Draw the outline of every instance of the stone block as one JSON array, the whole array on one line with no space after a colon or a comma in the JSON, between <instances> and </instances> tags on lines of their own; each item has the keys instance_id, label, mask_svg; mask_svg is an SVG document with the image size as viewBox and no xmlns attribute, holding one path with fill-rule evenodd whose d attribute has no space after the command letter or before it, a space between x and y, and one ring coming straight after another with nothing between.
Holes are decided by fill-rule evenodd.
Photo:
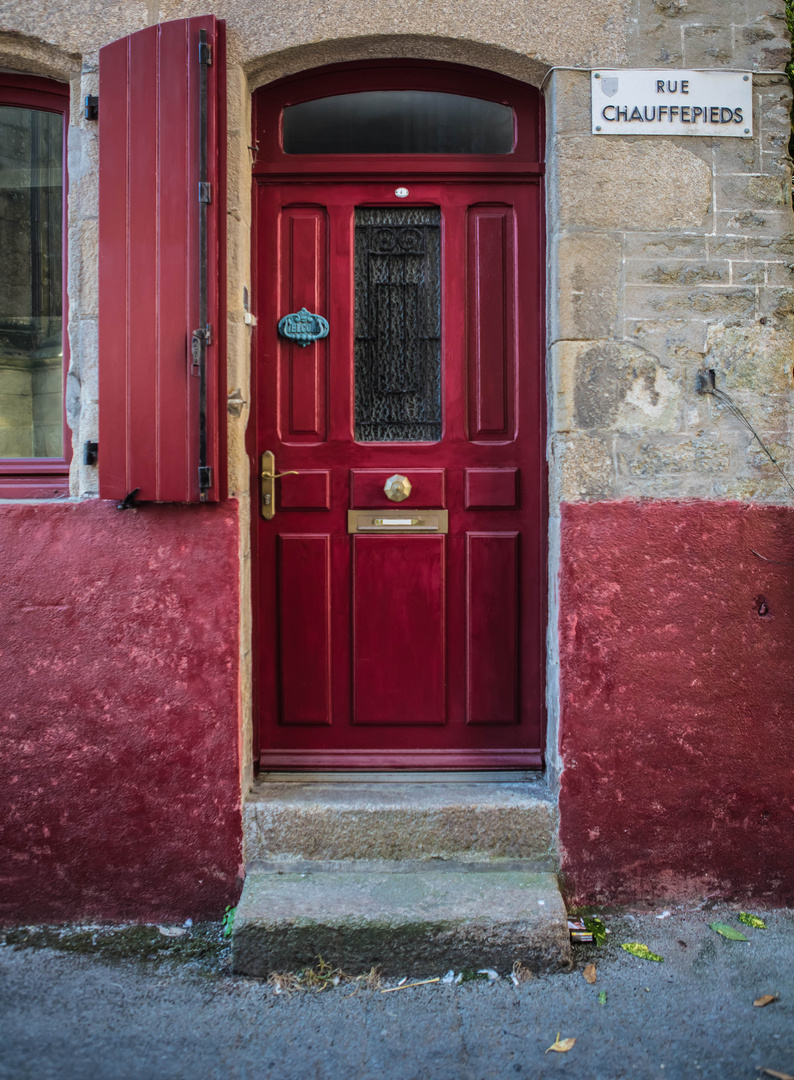
<instances>
[{"instance_id":1,"label":"stone block","mask_svg":"<svg viewBox=\"0 0 794 1080\"><path fill-rule=\"evenodd\" d=\"M552 136L561 135L586 135L590 133L591 123L591 93L589 72L576 72L563 70L554 72L551 80L549 110L550 108L550 129Z\"/></svg>"},{"instance_id":2,"label":"stone block","mask_svg":"<svg viewBox=\"0 0 794 1080\"><path fill-rule=\"evenodd\" d=\"M714 369L717 374L717 386L729 393L745 390L761 395L786 395L787 400L791 385L792 349L792 335L780 327L755 323L751 325L728 327L716 325L709 330L708 350L703 366Z\"/></svg>"},{"instance_id":3,"label":"stone block","mask_svg":"<svg viewBox=\"0 0 794 1080\"><path fill-rule=\"evenodd\" d=\"M551 471L552 493L552 503L563 501L576 501L582 498L604 498L612 496L615 491L615 473L612 454L612 440L578 433L554 435L551 440L552 467Z\"/></svg>"},{"instance_id":4,"label":"stone block","mask_svg":"<svg viewBox=\"0 0 794 1080\"><path fill-rule=\"evenodd\" d=\"M753 139L731 138L725 138L715 139L714 158L717 173L721 176L739 173L759 173L761 169L760 149L757 134Z\"/></svg>"},{"instance_id":5,"label":"stone block","mask_svg":"<svg viewBox=\"0 0 794 1080\"><path fill-rule=\"evenodd\" d=\"M665 140L630 141L574 137L560 140L558 149L559 163L558 201L552 212L560 227L585 226L600 229L636 229L646 232L657 229L668 232L675 228L695 228L703 225L708 217L711 201L711 168L696 155Z\"/></svg>"},{"instance_id":6,"label":"stone block","mask_svg":"<svg viewBox=\"0 0 794 1080\"><path fill-rule=\"evenodd\" d=\"M746 259L748 255L747 242L746 237L710 235L707 239L708 258L716 260L721 259Z\"/></svg>"},{"instance_id":7,"label":"stone block","mask_svg":"<svg viewBox=\"0 0 794 1080\"><path fill-rule=\"evenodd\" d=\"M768 285L773 288L791 289L794 285L794 265L789 257L789 260L777 262L768 262L764 264L767 276L766 279Z\"/></svg>"},{"instance_id":8,"label":"stone block","mask_svg":"<svg viewBox=\"0 0 794 1080\"><path fill-rule=\"evenodd\" d=\"M101 0L29 0L23 5L14 5L12 27L14 31L56 45L65 50L83 55L109 42L144 28L149 22L149 3L145 0L125 0L125 4L109 5Z\"/></svg>"},{"instance_id":9,"label":"stone block","mask_svg":"<svg viewBox=\"0 0 794 1080\"><path fill-rule=\"evenodd\" d=\"M746 502L774 504L786 504L790 501L791 493L784 480L772 469L769 474L751 479L723 478L715 480L712 486L713 495L720 500L734 500Z\"/></svg>"},{"instance_id":10,"label":"stone block","mask_svg":"<svg viewBox=\"0 0 794 1080\"><path fill-rule=\"evenodd\" d=\"M73 315L83 317L96 317L98 312L98 220L82 220L72 227L69 245L69 293L71 300L71 310Z\"/></svg>"},{"instance_id":11,"label":"stone block","mask_svg":"<svg viewBox=\"0 0 794 1080\"><path fill-rule=\"evenodd\" d=\"M620 236L588 233L574 233L561 235L556 242L555 292L551 310L550 339L590 340L611 337L617 322L622 251Z\"/></svg>"},{"instance_id":12,"label":"stone block","mask_svg":"<svg viewBox=\"0 0 794 1080\"><path fill-rule=\"evenodd\" d=\"M626 343L608 342L567 343L553 355L556 373L555 384L555 401L557 414L561 420L566 421L568 429L608 431L658 430L673 431L678 429L681 392L674 375L647 352Z\"/></svg>"},{"instance_id":13,"label":"stone block","mask_svg":"<svg viewBox=\"0 0 794 1080\"><path fill-rule=\"evenodd\" d=\"M787 206L743 210L739 209L718 211L715 216L717 232L729 235L741 235L751 238L764 237L777 238L789 235L792 225L791 211Z\"/></svg>"},{"instance_id":14,"label":"stone block","mask_svg":"<svg viewBox=\"0 0 794 1080\"><path fill-rule=\"evenodd\" d=\"M705 25L685 26L683 34L684 40L684 60L686 68L716 68L731 65L733 58L733 39L731 27L725 24L724 16L714 25Z\"/></svg>"},{"instance_id":15,"label":"stone block","mask_svg":"<svg viewBox=\"0 0 794 1080\"><path fill-rule=\"evenodd\" d=\"M658 358L663 365L671 366L701 358L707 347L706 342L708 325L705 321L692 319L675 319L666 318L658 320L626 320L624 324L626 338Z\"/></svg>"},{"instance_id":16,"label":"stone block","mask_svg":"<svg viewBox=\"0 0 794 1080\"><path fill-rule=\"evenodd\" d=\"M81 127L70 127L68 138L68 173L69 213L72 223L83 218L98 218L98 141L96 133Z\"/></svg>"},{"instance_id":17,"label":"stone block","mask_svg":"<svg viewBox=\"0 0 794 1080\"><path fill-rule=\"evenodd\" d=\"M675 287L628 285L625 290L625 311L627 316L634 319L647 318L657 318L662 315L668 315L674 318L739 319L751 318L755 311L755 289L717 286L698 289Z\"/></svg>"},{"instance_id":18,"label":"stone block","mask_svg":"<svg viewBox=\"0 0 794 1080\"><path fill-rule=\"evenodd\" d=\"M627 259L635 258L658 259L708 259L707 237L701 234L689 234L681 232L658 232L654 233L638 232L630 232L625 235L624 248Z\"/></svg>"},{"instance_id":19,"label":"stone block","mask_svg":"<svg viewBox=\"0 0 794 1080\"><path fill-rule=\"evenodd\" d=\"M761 292L759 307L759 314L763 317L770 318L788 329L792 329L794 325L794 288L790 282L788 288L767 288Z\"/></svg>"},{"instance_id":20,"label":"stone block","mask_svg":"<svg viewBox=\"0 0 794 1080\"><path fill-rule=\"evenodd\" d=\"M635 65L679 67L683 65L683 54L680 24L676 18L677 12L673 13L669 8L664 11L654 8L653 12L643 9L636 24L636 31L631 40L631 62Z\"/></svg>"},{"instance_id":21,"label":"stone block","mask_svg":"<svg viewBox=\"0 0 794 1080\"><path fill-rule=\"evenodd\" d=\"M293 971L314 963L319 953L329 964L354 974L376 967L386 975L407 974L425 975L448 969L492 967L507 975L517 959L537 971L553 970L572 963L566 912L554 875L510 871L465 872L430 870L412 873L360 872L265 873L257 870L247 872L244 888L235 916L232 935L233 967L236 973L264 977L275 971Z\"/></svg>"},{"instance_id":22,"label":"stone block","mask_svg":"<svg viewBox=\"0 0 794 1080\"><path fill-rule=\"evenodd\" d=\"M719 211L764 208L778 208L790 205L790 188L781 178L768 176L749 175L751 176L718 176L716 183L716 206Z\"/></svg>"},{"instance_id":23,"label":"stone block","mask_svg":"<svg viewBox=\"0 0 794 1080\"><path fill-rule=\"evenodd\" d=\"M543 863L553 862L555 820L553 802L543 782L465 784L452 781L445 783L343 783L259 782L245 801L243 821L247 863L285 864L309 860L317 862L398 860L402 862L440 860L471 863L513 859Z\"/></svg>"},{"instance_id":24,"label":"stone block","mask_svg":"<svg viewBox=\"0 0 794 1080\"><path fill-rule=\"evenodd\" d=\"M683 437L659 437L653 440L638 441L625 438L619 440L617 454L620 471L636 477L653 478L660 475L691 473L712 474L724 473L730 467L731 455L730 447L716 438L691 438Z\"/></svg>"},{"instance_id":25,"label":"stone block","mask_svg":"<svg viewBox=\"0 0 794 1080\"><path fill-rule=\"evenodd\" d=\"M734 63L737 67L760 69L766 71L783 70L791 55L791 46L786 37L785 27L776 25L769 20L761 19L748 26L736 28Z\"/></svg>"},{"instance_id":26,"label":"stone block","mask_svg":"<svg viewBox=\"0 0 794 1080\"><path fill-rule=\"evenodd\" d=\"M337 0L320 7L312 0L269 0L264 18L262 6L239 0L229 0L222 10L230 28L232 60L256 65L260 57L312 44L318 45L311 60L316 64L395 54L394 42L405 50L401 55L427 56L494 68L512 67L505 74L520 74L519 57L530 58L542 56L546 64L585 67L597 62L611 65L625 63L627 19L624 0L601 0L584 20L575 0L560 0L552 6L545 0L504 0L499 5L442 4L414 2L388 6L357 0L341 3ZM183 17L184 0L165 0L160 5L160 19ZM475 51L469 43L488 43Z\"/></svg>"},{"instance_id":27,"label":"stone block","mask_svg":"<svg viewBox=\"0 0 794 1080\"><path fill-rule=\"evenodd\" d=\"M730 263L731 271L731 284L740 286L745 285L760 285L762 286L766 284L766 272L765 265L761 263L746 262L740 261L734 261Z\"/></svg>"},{"instance_id":28,"label":"stone block","mask_svg":"<svg viewBox=\"0 0 794 1080\"><path fill-rule=\"evenodd\" d=\"M794 258L794 234L787 235L781 234L773 237L752 238L747 241L747 251L749 257L760 261L777 260L784 260Z\"/></svg>"},{"instance_id":29,"label":"stone block","mask_svg":"<svg viewBox=\"0 0 794 1080\"><path fill-rule=\"evenodd\" d=\"M697 260L675 259L663 260L648 260L635 258L626 261L626 283L631 284L644 284L689 286L707 284L730 284L730 264L726 261L701 262Z\"/></svg>"}]
</instances>

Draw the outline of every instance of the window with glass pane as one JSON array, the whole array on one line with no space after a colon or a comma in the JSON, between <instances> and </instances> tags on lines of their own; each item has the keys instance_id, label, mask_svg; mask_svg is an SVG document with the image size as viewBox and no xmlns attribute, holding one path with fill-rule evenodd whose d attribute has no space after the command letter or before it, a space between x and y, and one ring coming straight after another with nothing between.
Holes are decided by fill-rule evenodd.
<instances>
[{"instance_id":1,"label":"window with glass pane","mask_svg":"<svg viewBox=\"0 0 794 1080\"><path fill-rule=\"evenodd\" d=\"M332 96L285 107L283 111L283 149L288 154L510 154L514 144L513 108L492 101L439 92L407 90L403 91L372 91Z\"/></svg>"},{"instance_id":2,"label":"window with glass pane","mask_svg":"<svg viewBox=\"0 0 794 1080\"><path fill-rule=\"evenodd\" d=\"M387 207L355 209L355 438L361 441L424 441L441 439L441 333L440 210L436 207Z\"/></svg>"},{"instance_id":3,"label":"window with glass pane","mask_svg":"<svg viewBox=\"0 0 794 1080\"><path fill-rule=\"evenodd\" d=\"M0 458L59 458L63 455L62 240L63 191L63 119L62 114L18 107L0 106L0 309Z\"/></svg>"}]
</instances>

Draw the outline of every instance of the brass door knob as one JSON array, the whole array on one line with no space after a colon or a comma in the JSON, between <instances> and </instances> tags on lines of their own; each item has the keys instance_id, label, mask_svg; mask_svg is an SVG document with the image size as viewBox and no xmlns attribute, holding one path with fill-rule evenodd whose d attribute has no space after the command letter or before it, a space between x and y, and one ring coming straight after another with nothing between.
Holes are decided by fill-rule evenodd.
<instances>
[{"instance_id":1,"label":"brass door knob","mask_svg":"<svg viewBox=\"0 0 794 1080\"><path fill-rule=\"evenodd\" d=\"M389 499L396 502L400 502L406 499L410 495L412 488L411 483L407 477L399 474L394 474L386 480L384 487L384 492Z\"/></svg>"}]
</instances>

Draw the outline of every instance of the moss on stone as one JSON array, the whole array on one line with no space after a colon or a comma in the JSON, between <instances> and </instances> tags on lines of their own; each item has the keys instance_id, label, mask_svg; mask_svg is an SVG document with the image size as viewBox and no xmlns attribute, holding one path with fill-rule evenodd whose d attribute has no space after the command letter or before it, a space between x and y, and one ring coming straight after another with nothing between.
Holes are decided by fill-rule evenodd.
<instances>
[{"instance_id":1,"label":"moss on stone","mask_svg":"<svg viewBox=\"0 0 794 1080\"><path fill-rule=\"evenodd\" d=\"M220 923L203 923L186 930L182 936L165 936L156 925L136 924L120 926L40 926L8 928L3 935L4 945L18 949L39 949L48 948L67 953L95 956L111 961L156 961L201 962L214 966L222 964L230 949Z\"/></svg>"}]
</instances>

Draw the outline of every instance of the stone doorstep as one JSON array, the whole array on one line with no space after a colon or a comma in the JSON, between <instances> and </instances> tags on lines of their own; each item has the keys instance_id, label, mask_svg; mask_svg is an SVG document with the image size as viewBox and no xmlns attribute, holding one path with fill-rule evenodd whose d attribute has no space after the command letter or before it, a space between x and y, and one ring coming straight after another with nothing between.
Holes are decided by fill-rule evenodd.
<instances>
[{"instance_id":1,"label":"stone doorstep","mask_svg":"<svg viewBox=\"0 0 794 1080\"><path fill-rule=\"evenodd\" d=\"M556 804L543 781L474 783L452 781L440 783L363 782L359 783L303 782L258 782L245 801L243 817L246 864L308 861L333 863L353 860L402 862L440 860L464 863L515 860L536 870L556 870Z\"/></svg>"},{"instance_id":2,"label":"stone doorstep","mask_svg":"<svg viewBox=\"0 0 794 1080\"><path fill-rule=\"evenodd\" d=\"M361 974L377 966L384 975L436 976L450 970L493 968L505 976L518 959L535 971L553 970L571 963L571 948L565 909L554 874L490 869L461 871L424 869L405 873L370 871L282 873L250 868L235 916L232 937L233 971L262 978L275 971L293 971L315 963L318 956L351 974Z\"/></svg>"}]
</instances>

